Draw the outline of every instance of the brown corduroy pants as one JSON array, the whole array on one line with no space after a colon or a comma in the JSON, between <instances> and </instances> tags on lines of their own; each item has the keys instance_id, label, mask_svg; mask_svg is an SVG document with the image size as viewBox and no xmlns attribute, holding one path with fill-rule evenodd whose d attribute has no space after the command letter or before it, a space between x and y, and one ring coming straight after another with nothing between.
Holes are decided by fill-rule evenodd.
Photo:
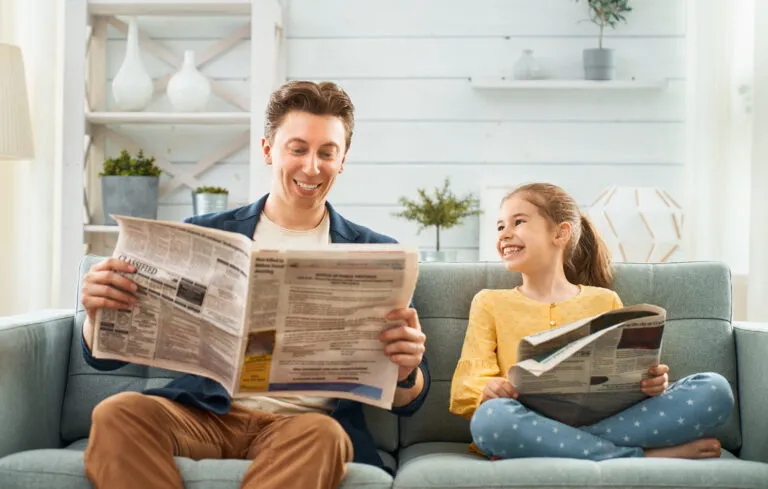
<instances>
[{"instance_id":1,"label":"brown corduroy pants","mask_svg":"<svg viewBox=\"0 0 768 489\"><path fill-rule=\"evenodd\" d=\"M346 464L353 459L352 443L343 428L332 417L321 414L304 414L288 416L250 410L235 404L227 415L218 415L159 397L132 392L124 392L104 400L93 410L90 437L85 456L85 474L96 489L160 489L183 488L182 478L173 457L178 456L194 459L246 459L252 461L241 482L242 489L283 489L287 487L306 489L336 489L344 476Z\"/></svg>"}]
</instances>

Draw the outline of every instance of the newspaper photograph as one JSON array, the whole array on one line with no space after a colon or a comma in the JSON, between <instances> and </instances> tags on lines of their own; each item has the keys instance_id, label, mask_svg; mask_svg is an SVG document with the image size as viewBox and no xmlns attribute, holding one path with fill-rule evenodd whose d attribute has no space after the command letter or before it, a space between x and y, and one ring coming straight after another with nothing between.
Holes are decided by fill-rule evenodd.
<instances>
[{"instance_id":1,"label":"newspaper photograph","mask_svg":"<svg viewBox=\"0 0 768 489\"><path fill-rule=\"evenodd\" d=\"M233 398L267 395L272 397L310 395L350 399L389 409L393 404L398 368L388 359L378 338L383 330L401 325L384 318L392 309L409 307L418 275L418 251L414 246L394 244L332 244L316 247L260 250L244 235L187 224L114 216L120 228L113 256L134 264L136 272L129 277L138 284L138 304L130 310L99 310L94 328L93 356L97 358L114 359L209 377L221 383Z\"/></svg>"},{"instance_id":2,"label":"newspaper photograph","mask_svg":"<svg viewBox=\"0 0 768 489\"><path fill-rule=\"evenodd\" d=\"M648 369L659 363L667 311L660 307L648 303L621 308L522 338L518 348L518 361L508 372L509 381L518 389L520 402L542 414L572 426L589 425L621 411L647 397L641 390L641 381L650 377Z\"/></svg>"}]
</instances>

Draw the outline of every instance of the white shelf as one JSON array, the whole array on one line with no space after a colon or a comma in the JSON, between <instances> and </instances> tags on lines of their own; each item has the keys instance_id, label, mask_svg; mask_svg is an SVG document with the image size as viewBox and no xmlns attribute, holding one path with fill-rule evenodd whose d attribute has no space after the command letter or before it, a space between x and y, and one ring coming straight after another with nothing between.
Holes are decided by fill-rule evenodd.
<instances>
[{"instance_id":1,"label":"white shelf","mask_svg":"<svg viewBox=\"0 0 768 489\"><path fill-rule=\"evenodd\" d=\"M119 230L119 226L115 225L85 225L84 229L86 233L97 233L118 234Z\"/></svg>"},{"instance_id":2,"label":"white shelf","mask_svg":"<svg viewBox=\"0 0 768 489\"><path fill-rule=\"evenodd\" d=\"M633 89L664 89L668 87L669 83L668 79L652 80L613 80L601 81L578 79L569 80L561 79L521 80L511 80L498 77L473 77L470 81L472 87L479 89L547 89L570 90L597 89L595 90L616 89L626 90Z\"/></svg>"},{"instance_id":3,"label":"white shelf","mask_svg":"<svg viewBox=\"0 0 768 489\"><path fill-rule=\"evenodd\" d=\"M130 124L181 124L198 125L217 124L250 125L251 115L247 112L201 112L197 113L149 112L89 112L85 115L87 123L105 125Z\"/></svg>"},{"instance_id":4,"label":"white shelf","mask_svg":"<svg viewBox=\"0 0 768 489\"><path fill-rule=\"evenodd\" d=\"M220 15L248 15L251 10L251 0L88 0L88 9L91 14L96 15L201 15L207 14Z\"/></svg>"}]
</instances>

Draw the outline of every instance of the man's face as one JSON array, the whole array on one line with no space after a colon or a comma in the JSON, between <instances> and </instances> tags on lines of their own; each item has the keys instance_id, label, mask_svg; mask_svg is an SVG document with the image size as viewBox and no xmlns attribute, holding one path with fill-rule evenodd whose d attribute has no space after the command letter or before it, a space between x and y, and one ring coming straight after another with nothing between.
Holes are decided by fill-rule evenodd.
<instances>
[{"instance_id":1,"label":"man's face","mask_svg":"<svg viewBox=\"0 0 768 489\"><path fill-rule=\"evenodd\" d=\"M295 111L288 113L274 135L274 140L271 145L268 140L262 138L262 145L265 162L273 167L273 178L271 193L290 206L301 209L310 209L325 204L326 197L338 175L342 170L346 154L345 129L341 119L333 116L320 116L305 112Z\"/></svg>"}]
</instances>

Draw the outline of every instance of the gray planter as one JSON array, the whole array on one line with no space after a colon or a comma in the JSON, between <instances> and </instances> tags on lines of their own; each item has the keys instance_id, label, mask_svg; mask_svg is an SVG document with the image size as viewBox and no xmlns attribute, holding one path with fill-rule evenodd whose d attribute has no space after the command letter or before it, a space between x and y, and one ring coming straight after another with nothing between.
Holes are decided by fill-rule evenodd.
<instances>
[{"instance_id":1,"label":"gray planter","mask_svg":"<svg viewBox=\"0 0 768 489\"><path fill-rule=\"evenodd\" d=\"M116 225L110 214L122 215L152 219L157 219L159 177L149 176L101 176L102 202L105 225Z\"/></svg>"},{"instance_id":2,"label":"gray planter","mask_svg":"<svg viewBox=\"0 0 768 489\"><path fill-rule=\"evenodd\" d=\"M193 212L195 216L211 213L225 211L228 207L228 194L208 193L197 193L193 192Z\"/></svg>"},{"instance_id":3,"label":"gray planter","mask_svg":"<svg viewBox=\"0 0 768 489\"><path fill-rule=\"evenodd\" d=\"M598 48L593 49L585 49L583 52L583 61L585 73L585 79L590 80L612 80L615 76L614 53L612 49Z\"/></svg>"}]
</instances>

